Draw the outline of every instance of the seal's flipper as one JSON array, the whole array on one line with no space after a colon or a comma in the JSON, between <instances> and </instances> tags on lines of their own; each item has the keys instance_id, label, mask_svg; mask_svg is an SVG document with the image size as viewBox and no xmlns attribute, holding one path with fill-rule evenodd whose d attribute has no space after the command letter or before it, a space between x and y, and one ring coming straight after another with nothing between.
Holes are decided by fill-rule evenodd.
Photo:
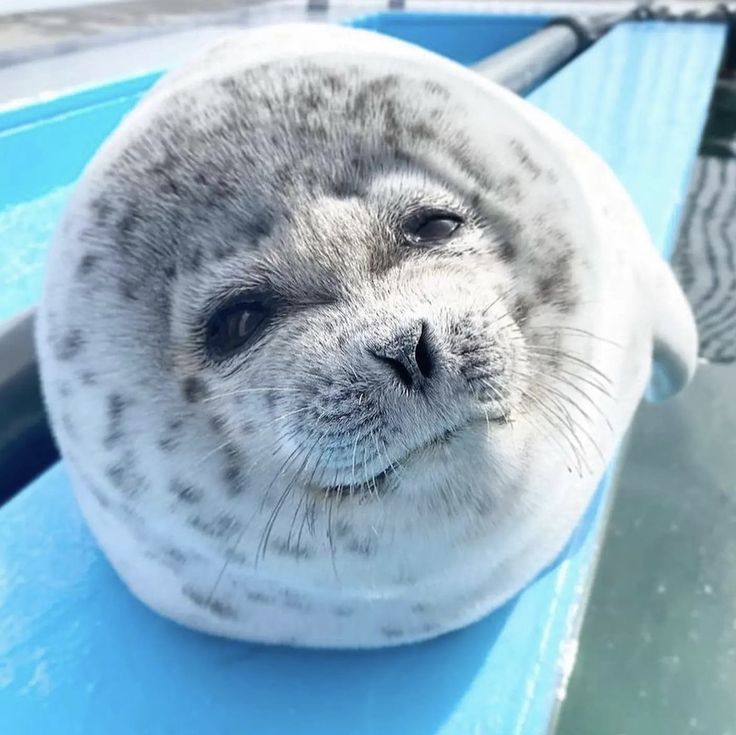
<instances>
[{"instance_id":1,"label":"seal's flipper","mask_svg":"<svg viewBox=\"0 0 736 735\"><path fill-rule=\"evenodd\" d=\"M653 364L652 373L647 392L647 399L652 402L662 401L675 395L689 383L696 369L698 349L698 337L695 322L691 308L671 269L657 257L653 310Z\"/></svg>"}]
</instances>

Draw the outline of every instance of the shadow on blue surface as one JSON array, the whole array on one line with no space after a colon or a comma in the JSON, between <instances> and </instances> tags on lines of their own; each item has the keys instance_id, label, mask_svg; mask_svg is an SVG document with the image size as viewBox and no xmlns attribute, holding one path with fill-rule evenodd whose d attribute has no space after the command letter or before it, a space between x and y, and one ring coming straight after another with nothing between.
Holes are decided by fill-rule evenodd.
<instances>
[{"instance_id":1,"label":"shadow on blue surface","mask_svg":"<svg viewBox=\"0 0 736 735\"><path fill-rule=\"evenodd\" d=\"M482 621L461 631L425 643L403 646L390 651L338 652L304 651L245 644L214 638L177 627L145 611L147 635L159 642L157 657L168 658L189 678L201 670L209 672L202 684L202 697L217 700L216 707L208 706L232 726L240 717L245 732L256 732L260 735L347 733L354 735L376 735L380 722L380 732L410 735L425 735L437 732L456 710L499 635L513 607L513 602ZM121 593L120 607L115 612L123 618L142 617L140 607L129 595ZM211 672L218 672L227 683L227 695L217 696L218 684L210 679ZM242 677L242 689L233 688L233 677ZM100 614L110 615L108 600L99 610ZM150 680L150 671L141 671L141 679ZM107 618L105 625L115 627L115 621ZM113 579L100 581L106 585L113 584Z\"/></svg>"}]
</instances>

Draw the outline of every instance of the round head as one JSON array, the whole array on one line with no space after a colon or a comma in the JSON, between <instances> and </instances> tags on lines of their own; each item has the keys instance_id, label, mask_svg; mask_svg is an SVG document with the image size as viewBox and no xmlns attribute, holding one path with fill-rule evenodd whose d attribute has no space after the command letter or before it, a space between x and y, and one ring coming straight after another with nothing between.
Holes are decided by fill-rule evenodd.
<instances>
[{"instance_id":1,"label":"round head","mask_svg":"<svg viewBox=\"0 0 736 735\"><path fill-rule=\"evenodd\" d=\"M598 265L600 225L548 130L520 101L429 53L364 32L310 27L257 31L219 46L157 86L102 149L83 177L55 243L41 317L40 342L45 391L60 444L91 526L125 580L148 603L188 624L240 637L321 645L373 645L425 637L471 620L508 597L559 549L593 488L617 432L605 433L620 417L608 402L620 383L598 341L615 329L604 298L608 273ZM647 368L645 360L634 363L633 391L640 393ZM645 329L630 338L639 345L650 338ZM565 485L579 489L563 501Z\"/></svg>"}]
</instances>

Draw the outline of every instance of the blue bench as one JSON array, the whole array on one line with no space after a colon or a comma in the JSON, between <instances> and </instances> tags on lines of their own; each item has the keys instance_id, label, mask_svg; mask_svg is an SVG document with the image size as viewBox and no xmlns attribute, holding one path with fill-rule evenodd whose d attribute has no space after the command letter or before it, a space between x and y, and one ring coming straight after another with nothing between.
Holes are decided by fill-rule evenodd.
<instances>
[{"instance_id":1,"label":"blue bench","mask_svg":"<svg viewBox=\"0 0 736 735\"><path fill-rule=\"evenodd\" d=\"M97 549L77 510L63 465L56 465L0 509L0 731L9 735L97 733L191 733L281 735L399 735L541 735L549 730L575 654L577 633L611 501L615 466L610 469L587 513L561 557L514 600L478 624L428 643L384 651L348 653L298 651L236 643L195 633L155 616L129 595ZM576 132L609 162L636 200L661 251L670 252L725 39L723 26L644 23L619 26L530 95L530 99ZM155 78L156 74L0 114L0 318L32 304L37 297L44 246L71 184L94 149ZM461 17L425 18L409 15L375 16L356 22L432 46L467 63L517 39L502 34L504 19L484 17L457 34L453 23L468 22ZM544 20L532 19L519 38ZM479 41L484 32L492 41L490 48Z\"/></svg>"}]
</instances>

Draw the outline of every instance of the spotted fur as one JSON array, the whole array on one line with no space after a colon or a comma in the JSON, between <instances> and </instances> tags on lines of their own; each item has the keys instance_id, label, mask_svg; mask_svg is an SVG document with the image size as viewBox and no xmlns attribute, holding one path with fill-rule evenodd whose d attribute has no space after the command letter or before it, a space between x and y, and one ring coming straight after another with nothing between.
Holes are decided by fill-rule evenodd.
<instances>
[{"instance_id":1,"label":"spotted fur","mask_svg":"<svg viewBox=\"0 0 736 735\"><path fill-rule=\"evenodd\" d=\"M252 30L220 44L159 83L103 146L78 184L51 251L37 337L48 409L83 512L102 547L133 592L154 609L187 625L230 637L303 646L383 646L431 637L474 621L513 595L559 552L580 517L647 383L654 353L659 367L653 386L660 396L678 390L693 373L694 341L691 319L668 269L658 260L632 205L608 169L568 133L523 101L427 51L370 32L313 25ZM212 315L238 299L260 303L264 317L242 348L224 357L210 348ZM445 241L422 248L406 237L403 222L421 207L450 209L463 225Z\"/></svg>"}]
</instances>

